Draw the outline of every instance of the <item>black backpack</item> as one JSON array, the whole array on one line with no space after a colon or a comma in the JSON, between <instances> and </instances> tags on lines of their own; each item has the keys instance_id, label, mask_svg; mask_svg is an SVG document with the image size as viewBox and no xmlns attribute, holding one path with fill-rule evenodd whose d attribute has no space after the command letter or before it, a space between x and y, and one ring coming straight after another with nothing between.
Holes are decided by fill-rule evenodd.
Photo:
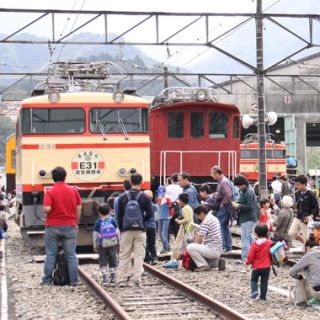
<instances>
[{"instance_id":1,"label":"black backpack","mask_svg":"<svg viewBox=\"0 0 320 320\"><path fill-rule=\"evenodd\" d=\"M65 255L64 251L60 251L57 256L56 259L55 267L53 273L53 284L58 286L62 286L69 285L70 283L67 261Z\"/></svg>"}]
</instances>

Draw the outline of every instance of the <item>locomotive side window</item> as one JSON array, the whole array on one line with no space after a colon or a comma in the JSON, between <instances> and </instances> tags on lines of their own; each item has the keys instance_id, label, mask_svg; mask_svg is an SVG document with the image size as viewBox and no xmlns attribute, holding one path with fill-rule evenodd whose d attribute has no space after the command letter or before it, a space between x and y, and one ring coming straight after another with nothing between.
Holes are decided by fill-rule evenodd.
<instances>
[{"instance_id":1,"label":"locomotive side window","mask_svg":"<svg viewBox=\"0 0 320 320\"><path fill-rule=\"evenodd\" d=\"M237 116L233 118L233 137L234 139L238 139L240 134L239 121L239 117Z\"/></svg>"},{"instance_id":2,"label":"locomotive side window","mask_svg":"<svg viewBox=\"0 0 320 320\"><path fill-rule=\"evenodd\" d=\"M95 108L90 110L90 131L94 133L119 133L123 132L132 133L136 133L147 132L148 128L148 109L134 108Z\"/></svg>"},{"instance_id":3,"label":"locomotive side window","mask_svg":"<svg viewBox=\"0 0 320 320\"><path fill-rule=\"evenodd\" d=\"M190 121L191 119L190 128L190 134L192 138L202 138L204 135L204 114L201 112L192 112L191 114Z\"/></svg>"},{"instance_id":4,"label":"locomotive side window","mask_svg":"<svg viewBox=\"0 0 320 320\"><path fill-rule=\"evenodd\" d=\"M285 150L272 150L268 149L270 150L266 150L266 155L268 159L285 159L286 157Z\"/></svg>"},{"instance_id":5,"label":"locomotive side window","mask_svg":"<svg viewBox=\"0 0 320 320\"><path fill-rule=\"evenodd\" d=\"M44 134L67 133L71 134L74 133L83 133L85 129L85 113L83 109L77 108L32 108L28 109L23 109L22 114L22 134Z\"/></svg>"},{"instance_id":6,"label":"locomotive side window","mask_svg":"<svg viewBox=\"0 0 320 320\"><path fill-rule=\"evenodd\" d=\"M257 159L258 157L258 150L242 150L241 149L240 154L241 159Z\"/></svg>"},{"instance_id":7,"label":"locomotive side window","mask_svg":"<svg viewBox=\"0 0 320 320\"><path fill-rule=\"evenodd\" d=\"M223 112L210 112L209 115L209 137L212 138L225 138L227 137L228 125L228 120L227 115Z\"/></svg>"},{"instance_id":8,"label":"locomotive side window","mask_svg":"<svg viewBox=\"0 0 320 320\"><path fill-rule=\"evenodd\" d=\"M183 138L184 132L184 116L182 112L169 112L168 115L168 137L171 138Z\"/></svg>"}]
</instances>

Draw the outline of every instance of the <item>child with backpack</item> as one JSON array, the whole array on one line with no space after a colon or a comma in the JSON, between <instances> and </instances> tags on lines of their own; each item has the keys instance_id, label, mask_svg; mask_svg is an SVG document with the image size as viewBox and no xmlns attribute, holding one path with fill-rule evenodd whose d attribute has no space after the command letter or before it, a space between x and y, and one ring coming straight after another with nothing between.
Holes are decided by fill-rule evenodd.
<instances>
[{"instance_id":1,"label":"child with backpack","mask_svg":"<svg viewBox=\"0 0 320 320\"><path fill-rule=\"evenodd\" d=\"M252 265L251 282L251 298L255 299L259 296L258 287L259 277L260 279L260 300L266 300L266 297L268 289L268 282L270 273L270 269L272 262L270 253L270 249L274 243L271 240L267 239L268 232L268 228L266 224L261 225L257 224L254 230L257 238L251 246L246 260L246 265Z\"/></svg>"},{"instance_id":2,"label":"child with backpack","mask_svg":"<svg viewBox=\"0 0 320 320\"><path fill-rule=\"evenodd\" d=\"M93 237L94 251L99 253L99 264L102 275L102 285L107 285L107 270L109 266L110 276L109 285L113 287L116 285L116 270L118 262L117 255L117 249L119 241L118 232L118 228L116 220L111 216L111 208L107 203L103 203L98 206L99 218L95 224L94 228Z\"/></svg>"},{"instance_id":3,"label":"child with backpack","mask_svg":"<svg viewBox=\"0 0 320 320\"><path fill-rule=\"evenodd\" d=\"M158 192L158 196L157 201L159 213L159 233L163 248L160 253L164 254L170 251L169 232L169 226L171 217L170 215L171 199L166 194L166 188L163 186L159 186L157 192Z\"/></svg>"}]
</instances>

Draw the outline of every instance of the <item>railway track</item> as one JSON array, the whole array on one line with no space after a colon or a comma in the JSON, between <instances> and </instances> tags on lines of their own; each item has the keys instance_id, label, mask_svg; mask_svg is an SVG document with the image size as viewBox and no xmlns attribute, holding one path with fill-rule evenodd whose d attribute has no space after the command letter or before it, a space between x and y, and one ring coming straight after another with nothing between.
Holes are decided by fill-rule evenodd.
<instances>
[{"instance_id":1,"label":"railway track","mask_svg":"<svg viewBox=\"0 0 320 320\"><path fill-rule=\"evenodd\" d=\"M178 280L173 278L153 267L145 263L144 267L149 276L144 277L143 288L136 287L116 288L107 288L108 292L101 286L81 267L79 267L79 274L83 281L112 311L118 319L122 320L137 319L141 319L145 320L150 319L173 320L184 318L198 320L206 319L243 320L247 318L236 311L219 302Z\"/></svg>"},{"instance_id":2,"label":"railway track","mask_svg":"<svg viewBox=\"0 0 320 320\"><path fill-rule=\"evenodd\" d=\"M301 256L299 254L297 257L288 259L288 260L286 263L287 266L292 267L295 265ZM233 253L225 255L226 257L235 258L233 257L239 258L237 257L241 258L241 257L240 253L234 252ZM238 239L242 236L241 235L239 232L232 230L231 235L232 233L232 236ZM241 250L241 246L237 245L238 244L233 244L233 250Z\"/></svg>"}]
</instances>

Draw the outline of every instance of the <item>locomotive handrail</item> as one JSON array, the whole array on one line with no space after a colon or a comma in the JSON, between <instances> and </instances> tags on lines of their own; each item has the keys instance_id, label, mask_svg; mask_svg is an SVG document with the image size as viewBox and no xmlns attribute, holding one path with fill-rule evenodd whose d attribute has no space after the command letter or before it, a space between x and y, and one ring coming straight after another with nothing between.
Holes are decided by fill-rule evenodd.
<instances>
[{"instance_id":1,"label":"locomotive handrail","mask_svg":"<svg viewBox=\"0 0 320 320\"><path fill-rule=\"evenodd\" d=\"M236 171L237 165L237 152L233 150L223 150L219 151L207 150L162 150L160 153L160 184L165 184L166 175L167 154L171 154L175 153L180 155L179 162L180 162L179 171L182 172L183 170L183 155L186 154L199 153L214 154L218 154L218 162L217 164L220 168L221 164L221 155L226 154L228 157L228 169L227 173L228 177L235 177L237 173Z\"/></svg>"}]
</instances>

